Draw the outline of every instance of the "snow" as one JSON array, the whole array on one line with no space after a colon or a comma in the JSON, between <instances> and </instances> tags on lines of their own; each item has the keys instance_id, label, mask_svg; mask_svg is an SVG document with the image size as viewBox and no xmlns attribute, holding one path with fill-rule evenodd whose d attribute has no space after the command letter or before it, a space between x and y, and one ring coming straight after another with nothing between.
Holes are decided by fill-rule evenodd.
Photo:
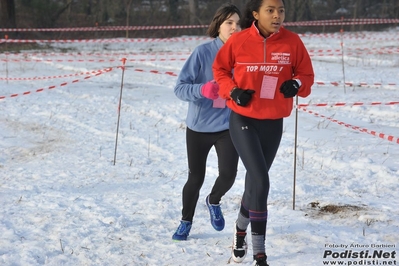
<instances>
[{"instance_id":1,"label":"snow","mask_svg":"<svg viewBox=\"0 0 399 266\"><path fill-rule=\"evenodd\" d=\"M218 265L235 264L230 257L233 229L244 185L245 170L240 161L237 179L233 187L222 199L222 208L226 221L225 230L216 232L210 224L205 201L217 174L217 162L214 150L209 154L206 180L202 189L188 241L176 242L171 239L181 217L181 191L187 177L185 141L185 121L187 103L180 101L173 93L176 77L189 53L206 38L183 38L178 41L46 44L43 49L0 54L0 96L5 96L0 102L0 203L0 265ZM270 265L331 265L327 263L344 261L348 265L362 265L361 260L378 265L395 265L399 242L399 163L399 104L385 104L398 100L399 61L397 28L381 32L363 32L328 35L302 35L303 40L308 49L326 50L326 55L312 55L316 79L325 85L314 84L310 97L298 101L308 106L285 119L283 139L274 164L270 170L271 186L266 246ZM323 257L326 251L342 253L347 250L354 252L382 250L391 254L389 258L357 258ZM252 248L250 235L248 255L242 265L252 265ZM341 49L341 43L344 48L344 55L328 55L327 49ZM296 172L294 168L296 113L297 128ZM122 57L127 59L124 72L120 66ZM118 133L118 106L122 90ZM313 106L317 103L329 103L326 107ZM343 82L352 82L356 86L343 86ZM353 106L353 102L362 102L361 106ZM346 106L333 106L343 101ZM337 87L329 82L339 82Z\"/></svg>"}]
</instances>

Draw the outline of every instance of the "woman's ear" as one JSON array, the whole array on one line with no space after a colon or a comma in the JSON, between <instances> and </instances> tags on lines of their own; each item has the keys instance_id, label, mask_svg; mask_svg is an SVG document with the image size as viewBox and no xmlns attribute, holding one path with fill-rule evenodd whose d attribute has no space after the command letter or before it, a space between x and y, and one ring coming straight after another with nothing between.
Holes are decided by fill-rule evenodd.
<instances>
[{"instance_id":1,"label":"woman's ear","mask_svg":"<svg viewBox=\"0 0 399 266\"><path fill-rule=\"evenodd\" d=\"M258 20L258 13L256 11L252 11L252 14L255 20Z\"/></svg>"}]
</instances>

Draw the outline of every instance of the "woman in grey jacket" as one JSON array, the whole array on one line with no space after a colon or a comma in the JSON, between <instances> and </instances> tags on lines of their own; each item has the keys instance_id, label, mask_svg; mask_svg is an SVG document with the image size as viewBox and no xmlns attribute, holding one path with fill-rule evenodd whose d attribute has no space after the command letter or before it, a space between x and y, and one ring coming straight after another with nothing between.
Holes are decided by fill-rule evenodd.
<instances>
[{"instance_id":1,"label":"woman in grey jacket","mask_svg":"<svg viewBox=\"0 0 399 266\"><path fill-rule=\"evenodd\" d=\"M188 163L188 178L183 188L182 195L183 208L181 221L171 239L178 240L186 240L190 232L193 220L196 205L199 197L199 193L205 179L206 161L211 148L215 147L218 159L219 176L217 177L210 194L206 198L206 204L210 212L211 223L215 230L222 231L225 223L220 206L221 199L234 183L237 171L238 155L231 140L229 132L229 123L230 109L226 108L225 101L218 96L219 86L213 79L212 65L217 52L233 33L239 31L240 10L235 5L229 4L223 4L216 12L206 34L215 39L197 47L186 61L179 75L174 91L175 95L180 99L189 103L186 121L187 128L186 133L186 140Z\"/></svg>"}]
</instances>

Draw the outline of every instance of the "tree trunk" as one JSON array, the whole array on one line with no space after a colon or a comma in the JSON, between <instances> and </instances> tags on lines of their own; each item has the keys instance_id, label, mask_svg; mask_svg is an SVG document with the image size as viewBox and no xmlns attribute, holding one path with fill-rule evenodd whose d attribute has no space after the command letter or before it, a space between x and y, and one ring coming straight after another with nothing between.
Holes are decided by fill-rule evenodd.
<instances>
[{"instance_id":1,"label":"tree trunk","mask_svg":"<svg viewBox=\"0 0 399 266\"><path fill-rule=\"evenodd\" d=\"M69 10L70 6L71 5L73 0L68 0L66 4L60 9L51 16L51 21L54 26L55 23L59 18L65 11Z\"/></svg>"},{"instance_id":2,"label":"tree trunk","mask_svg":"<svg viewBox=\"0 0 399 266\"><path fill-rule=\"evenodd\" d=\"M168 20L172 21L173 24L177 24L179 20L178 9L178 0L169 0L169 13L170 19Z\"/></svg>"},{"instance_id":3,"label":"tree trunk","mask_svg":"<svg viewBox=\"0 0 399 266\"><path fill-rule=\"evenodd\" d=\"M1 23L2 27L9 28L16 28L15 6L14 0L0 0L0 25Z\"/></svg>"},{"instance_id":4,"label":"tree trunk","mask_svg":"<svg viewBox=\"0 0 399 266\"><path fill-rule=\"evenodd\" d=\"M126 27L129 27L130 10L131 8L132 0L128 0L128 3L126 5ZM126 38L130 37L129 36L129 32L130 31L126 30Z\"/></svg>"},{"instance_id":5,"label":"tree trunk","mask_svg":"<svg viewBox=\"0 0 399 266\"><path fill-rule=\"evenodd\" d=\"M189 4L190 18L190 23L191 25L195 25L196 23L196 12L197 12L196 8L196 4L195 0L189 0Z\"/></svg>"},{"instance_id":6,"label":"tree trunk","mask_svg":"<svg viewBox=\"0 0 399 266\"><path fill-rule=\"evenodd\" d=\"M358 10L359 4L359 0L356 0L356 2L354 6L353 13L353 19L356 19L357 17ZM355 29L355 25L352 25L351 27L351 31L354 31Z\"/></svg>"}]
</instances>

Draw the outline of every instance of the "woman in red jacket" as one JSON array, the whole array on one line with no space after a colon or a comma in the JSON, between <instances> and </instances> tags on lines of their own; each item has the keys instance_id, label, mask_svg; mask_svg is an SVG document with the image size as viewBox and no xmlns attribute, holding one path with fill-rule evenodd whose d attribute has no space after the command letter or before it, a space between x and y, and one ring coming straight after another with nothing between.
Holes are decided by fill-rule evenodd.
<instances>
[{"instance_id":1,"label":"woman in red jacket","mask_svg":"<svg viewBox=\"0 0 399 266\"><path fill-rule=\"evenodd\" d=\"M220 87L219 95L227 100L226 104L232 110L229 129L232 140L246 169L245 188L242 198L239 214L235 224L232 256L235 262L242 262L246 255L246 228L251 224L252 243L255 265L268 265L265 247L265 237L268 212L267 207L268 194L270 186L268 173L279 147L283 128L283 119L291 114L293 107L293 98L297 95L306 98L310 93L314 78L312 63L305 47L298 35L282 27L285 16L285 8L283 0L250 0L247 4L241 23L242 31L232 36L219 51L213 64L214 77Z\"/></svg>"}]
</instances>

